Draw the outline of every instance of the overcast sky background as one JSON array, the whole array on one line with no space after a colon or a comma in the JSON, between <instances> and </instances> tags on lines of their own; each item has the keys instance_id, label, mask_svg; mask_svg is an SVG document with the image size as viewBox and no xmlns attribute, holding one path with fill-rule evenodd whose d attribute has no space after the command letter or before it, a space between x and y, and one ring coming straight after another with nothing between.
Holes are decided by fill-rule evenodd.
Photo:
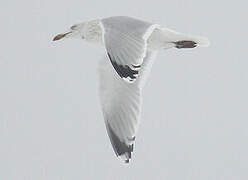
<instances>
[{"instance_id":1,"label":"overcast sky background","mask_svg":"<svg viewBox=\"0 0 248 180\"><path fill-rule=\"evenodd\" d=\"M207 0L162 0L158 1L128 0L122 1L74 0L70 1L60 0L30 0L22 1L10 0L1 3L0 10L1 31L0 38L0 180L136 180L140 179L197 180L248 180L248 84L247 37L248 27L245 21L247 14L247 5L246 1ZM160 52L153 67L151 75L145 88L142 120L136 140L133 158L130 164L126 166L116 158L106 132L98 96L98 82L97 65L105 50L79 40L51 41L55 34L63 32L73 24L91 19L112 16L114 15L126 15L157 23L178 31L208 37L211 42L210 48L199 48L191 50L179 50L173 49Z\"/></svg>"}]
</instances>

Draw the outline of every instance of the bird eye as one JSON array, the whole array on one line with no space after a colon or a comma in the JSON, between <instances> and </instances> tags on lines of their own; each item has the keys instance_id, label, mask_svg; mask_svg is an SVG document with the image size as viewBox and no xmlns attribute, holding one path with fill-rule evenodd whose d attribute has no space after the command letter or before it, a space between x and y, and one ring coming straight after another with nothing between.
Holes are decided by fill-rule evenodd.
<instances>
[{"instance_id":1,"label":"bird eye","mask_svg":"<svg viewBox=\"0 0 248 180\"><path fill-rule=\"evenodd\" d=\"M72 28L70 29L75 30L77 26L77 25L74 25L70 27Z\"/></svg>"}]
</instances>

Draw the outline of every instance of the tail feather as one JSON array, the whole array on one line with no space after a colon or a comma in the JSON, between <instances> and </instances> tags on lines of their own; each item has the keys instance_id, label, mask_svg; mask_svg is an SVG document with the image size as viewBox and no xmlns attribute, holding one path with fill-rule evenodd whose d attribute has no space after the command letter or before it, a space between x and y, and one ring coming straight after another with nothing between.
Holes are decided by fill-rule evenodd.
<instances>
[{"instance_id":1,"label":"tail feather","mask_svg":"<svg viewBox=\"0 0 248 180\"><path fill-rule=\"evenodd\" d=\"M174 43L176 48L193 48L197 46L205 46L205 47L209 46L210 43L208 39L204 37L199 36L189 35L181 33L165 28L163 28L162 31L162 35L164 40L168 43Z\"/></svg>"}]
</instances>

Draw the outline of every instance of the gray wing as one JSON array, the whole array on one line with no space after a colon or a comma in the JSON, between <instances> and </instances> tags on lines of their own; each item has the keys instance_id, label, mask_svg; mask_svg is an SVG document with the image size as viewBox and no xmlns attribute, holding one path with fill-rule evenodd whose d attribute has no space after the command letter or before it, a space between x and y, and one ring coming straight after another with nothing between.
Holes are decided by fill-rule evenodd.
<instances>
[{"instance_id":1,"label":"gray wing","mask_svg":"<svg viewBox=\"0 0 248 180\"><path fill-rule=\"evenodd\" d=\"M139 71L141 68L143 60L146 55L147 45L147 40L153 31L159 25L154 25L150 23L128 17L119 16L115 17L106 18L101 20L103 31L103 37L106 50L109 58L114 68L120 77L130 82L134 82L138 76Z\"/></svg>"},{"instance_id":2,"label":"gray wing","mask_svg":"<svg viewBox=\"0 0 248 180\"><path fill-rule=\"evenodd\" d=\"M116 155L121 157L127 164L131 158L131 154L133 151L133 146L138 126L140 119L142 98L141 100L141 91L145 80L151 68L153 58L156 53L147 52L147 55L144 60L144 66L142 67L140 75L134 83L127 83L121 79L112 67L111 63L105 59L101 62L99 71L100 73L100 94L104 118L108 134L112 145Z\"/></svg>"}]
</instances>

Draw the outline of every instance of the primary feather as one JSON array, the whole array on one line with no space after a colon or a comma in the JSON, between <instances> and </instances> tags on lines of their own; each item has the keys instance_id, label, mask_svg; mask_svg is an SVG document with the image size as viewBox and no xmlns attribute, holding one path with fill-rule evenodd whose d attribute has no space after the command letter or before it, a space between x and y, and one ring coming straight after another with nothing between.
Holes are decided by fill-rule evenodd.
<instances>
[{"instance_id":1,"label":"primary feather","mask_svg":"<svg viewBox=\"0 0 248 180\"><path fill-rule=\"evenodd\" d=\"M110 62L107 61L107 57L103 60L101 62L99 66L100 80L100 95L102 106L103 113L107 130L114 150L117 156L119 156L127 162L131 159L131 152L133 152L134 141L136 136L137 131L140 120L142 99L141 98L142 92L142 88L149 73L154 59L157 52L147 51L146 55L143 62L143 65L140 71L140 75L134 83L128 83L122 80L115 71L112 67Z\"/></svg>"}]
</instances>

